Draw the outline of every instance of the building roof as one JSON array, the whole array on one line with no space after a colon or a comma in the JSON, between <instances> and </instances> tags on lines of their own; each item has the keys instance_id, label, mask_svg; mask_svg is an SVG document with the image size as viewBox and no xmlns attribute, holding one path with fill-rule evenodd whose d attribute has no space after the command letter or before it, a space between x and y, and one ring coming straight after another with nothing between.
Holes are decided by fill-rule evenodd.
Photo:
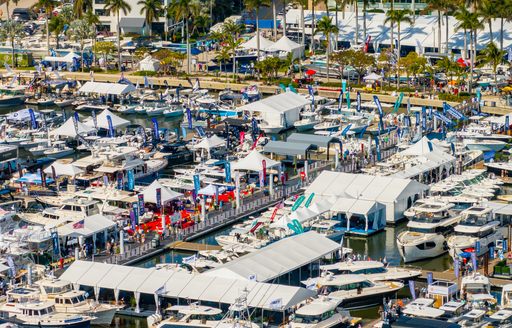
<instances>
[{"instance_id":1,"label":"building roof","mask_svg":"<svg viewBox=\"0 0 512 328\"><path fill-rule=\"evenodd\" d=\"M120 95L129 93L136 90L135 86L129 84L113 83L101 82L97 82L87 81L78 91L82 93L92 93L108 95Z\"/></svg>"},{"instance_id":2,"label":"building roof","mask_svg":"<svg viewBox=\"0 0 512 328\"><path fill-rule=\"evenodd\" d=\"M310 103L305 97L290 91L289 91L276 95L271 96L258 101L247 104L238 108L242 111L259 112L282 113L299 108L303 107Z\"/></svg>"},{"instance_id":3,"label":"building roof","mask_svg":"<svg viewBox=\"0 0 512 328\"><path fill-rule=\"evenodd\" d=\"M144 18L130 17L121 17L119 24L121 28L143 28L145 25L145 20Z\"/></svg>"},{"instance_id":4,"label":"building roof","mask_svg":"<svg viewBox=\"0 0 512 328\"><path fill-rule=\"evenodd\" d=\"M80 220L78 220L57 228L60 236L77 237L81 236L88 237L93 235L104 231L115 226L115 223L111 220L100 214L95 214L97 215L88 216ZM79 227L75 225L81 221L83 221L83 227Z\"/></svg>"},{"instance_id":5,"label":"building roof","mask_svg":"<svg viewBox=\"0 0 512 328\"><path fill-rule=\"evenodd\" d=\"M247 279L251 276L255 276L257 281L265 282L270 281L278 277L310 263L323 257L339 249L339 244L313 231L309 231L301 234L282 239L263 248L203 273L204 275L220 277L228 277L242 279Z\"/></svg>"},{"instance_id":6,"label":"building roof","mask_svg":"<svg viewBox=\"0 0 512 328\"><path fill-rule=\"evenodd\" d=\"M270 140L264 147L263 152L289 156L306 155L306 152L311 149L317 147L313 145L305 143L294 143L282 141L274 141Z\"/></svg>"},{"instance_id":7,"label":"building roof","mask_svg":"<svg viewBox=\"0 0 512 328\"><path fill-rule=\"evenodd\" d=\"M231 164L231 170L242 170L255 171L257 172L263 170L263 159L265 162L266 168L270 168L279 165L280 163L264 156L258 150L254 149L245 157Z\"/></svg>"},{"instance_id":8,"label":"building roof","mask_svg":"<svg viewBox=\"0 0 512 328\"><path fill-rule=\"evenodd\" d=\"M365 200L381 202L392 202L401 198L402 195L412 195L428 189L428 186L422 184L414 180L393 177L381 176L376 176L364 174L357 174L329 171L323 171L308 187L305 192L306 195L313 193L318 196L333 197L334 199L343 198L356 198L361 200Z\"/></svg>"},{"instance_id":9,"label":"building roof","mask_svg":"<svg viewBox=\"0 0 512 328\"><path fill-rule=\"evenodd\" d=\"M240 297L243 293L247 293L247 303L248 307L281 311L288 309L301 302L316 295L316 292L304 288L256 282L245 279L237 279L226 277L208 276L204 274L193 274L181 271L174 271L161 268L146 268L132 267L79 260L72 263L60 278L74 284L85 286L143 293L148 294L155 294L158 289L162 297L189 299L201 301L230 304L235 303L236 298ZM279 306L273 305L278 300Z\"/></svg>"},{"instance_id":10,"label":"building roof","mask_svg":"<svg viewBox=\"0 0 512 328\"><path fill-rule=\"evenodd\" d=\"M327 148L329 144L334 142L339 143L339 139L335 138L331 136L326 136L311 134L293 133L287 138L287 142L311 144L323 148Z\"/></svg>"}]
</instances>

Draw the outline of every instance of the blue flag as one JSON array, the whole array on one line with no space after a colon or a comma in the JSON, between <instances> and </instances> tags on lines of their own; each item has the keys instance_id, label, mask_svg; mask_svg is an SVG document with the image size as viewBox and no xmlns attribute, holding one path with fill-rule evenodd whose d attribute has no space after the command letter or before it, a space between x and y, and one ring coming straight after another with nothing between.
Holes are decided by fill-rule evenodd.
<instances>
[{"instance_id":1,"label":"blue flag","mask_svg":"<svg viewBox=\"0 0 512 328\"><path fill-rule=\"evenodd\" d=\"M160 141L159 129L158 122L156 118L152 118L153 129L154 139L152 139L156 141L156 142Z\"/></svg>"},{"instance_id":2,"label":"blue flag","mask_svg":"<svg viewBox=\"0 0 512 328\"><path fill-rule=\"evenodd\" d=\"M156 205L159 210L162 206L161 192L161 188L157 188L156 191L156 203L157 201Z\"/></svg>"},{"instance_id":3,"label":"blue flag","mask_svg":"<svg viewBox=\"0 0 512 328\"><path fill-rule=\"evenodd\" d=\"M97 118L95 110L92 110L91 114L95 130L96 128L97 130Z\"/></svg>"},{"instance_id":4,"label":"blue flag","mask_svg":"<svg viewBox=\"0 0 512 328\"><path fill-rule=\"evenodd\" d=\"M231 183L231 171L230 162L226 162L224 167L225 173L225 181L229 183L230 181Z\"/></svg>"},{"instance_id":5,"label":"blue flag","mask_svg":"<svg viewBox=\"0 0 512 328\"><path fill-rule=\"evenodd\" d=\"M198 195L200 188L200 179L198 174L196 174L193 176L194 188L195 194Z\"/></svg>"},{"instance_id":6,"label":"blue flag","mask_svg":"<svg viewBox=\"0 0 512 328\"><path fill-rule=\"evenodd\" d=\"M142 194L138 194L138 203L140 216L144 215L145 209L144 199L144 195Z\"/></svg>"},{"instance_id":7,"label":"blue flag","mask_svg":"<svg viewBox=\"0 0 512 328\"><path fill-rule=\"evenodd\" d=\"M361 110L361 96L359 91L357 91L356 100L356 108L357 112L360 112Z\"/></svg>"},{"instance_id":8,"label":"blue flag","mask_svg":"<svg viewBox=\"0 0 512 328\"><path fill-rule=\"evenodd\" d=\"M35 116L34 110L31 108L29 108L29 112L31 123L32 129L37 129L38 127L37 122Z\"/></svg>"},{"instance_id":9,"label":"blue flag","mask_svg":"<svg viewBox=\"0 0 512 328\"><path fill-rule=\"evenodd\" d=\"M108 135L111 139L112 138L115 136L115 133L111 117L112 116L108 115L105 117L107 118L108 126Z\"/></svg>"},{"instance_id":10,"label":"blue flag","mask_svg":"<svg viewBox=\"0 0 512 328\"><path fill-rule=\"evenodd\" d=\"M129 171L128 169L127 176L128 183L127 187L129 191L131 191L133 190L135 186L135 182L134 173L133 169L130 169Z\"/></svg>"},{"instance_id":11,"label":"blue flag","mask_svg":"<svg viewBox=\"0 0 512 328\"><path fill-rule=\"evenodd\" d=\"M409 279L409 287L411 295L411 296L413 300L416 299L415 282L415 281L411 279L410 281Z\"/></svg>"},{"instance_id":12,"label":"blue flag","mask_svg":"<svg viewBox=\"0 0 512 328\"><path fill-rule=\"evenodd\" d=\"M192 129L192 118L191 111L189 107L186 108L186 113L188 124L188 129Z\"/></svg>"}]
</instances>

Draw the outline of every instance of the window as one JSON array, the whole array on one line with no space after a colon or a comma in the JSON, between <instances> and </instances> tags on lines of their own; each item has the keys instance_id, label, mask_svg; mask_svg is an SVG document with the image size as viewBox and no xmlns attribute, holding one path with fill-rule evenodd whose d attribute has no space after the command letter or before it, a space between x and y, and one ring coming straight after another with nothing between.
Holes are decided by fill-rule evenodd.
<instances>
[{"instance_id":1,"label":"window","mask_svg":"<svg viewBox=\"0 0 512 328\"><path fill-rule=\"evenodd\" d=\"M67 304L71 304L71 300L69 299L65 299L65 303Z\"/></svg>"},{"instance_id":2,"label":"window","mask_svg":"<svg viewBox=\"0 0 512 328\"><path fill-rule=\"evenodd\" d=\"M435 242L427 242L425 243L416 245L417 248L421 250L426 250L434 248L436 246Z\"/></svg>"},{"instance_id":3,"label":"window","mask_svg":"<svg viewBox=\"0 0 512 328\"><path fill-rule=\"evenodd\" d=\"M62 209L64 210L68 210L69 211L73 210L72 206L70 205L64 205Z\"/></svg>"},{"instance_id":4,"label":"window","mask_svg":"<svg viewBox=\"0 0 512 328\"><path fill-rule=\"evenodd\" d=\"M95 14L99 16L110 16L110 14L108 10L102 9L95 9Z\"/></svg>"}]
</instances>

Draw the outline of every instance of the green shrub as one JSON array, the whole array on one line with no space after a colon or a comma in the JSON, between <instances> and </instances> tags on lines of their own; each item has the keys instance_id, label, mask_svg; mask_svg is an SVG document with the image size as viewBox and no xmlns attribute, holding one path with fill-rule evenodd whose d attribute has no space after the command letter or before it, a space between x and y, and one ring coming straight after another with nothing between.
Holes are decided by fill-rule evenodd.
<instances>
[{"instance_id":1,"label":"green shrub","mask_svg":"<svg viewBox=\"0 0 512 328\"><path fill-rule=\"evenodd\" d=\"M135 72L131 75L138 76L144 76L153 77L158 75L158 72L154 71L138 71L136 72Z\"/></svg>"}]
</instances>

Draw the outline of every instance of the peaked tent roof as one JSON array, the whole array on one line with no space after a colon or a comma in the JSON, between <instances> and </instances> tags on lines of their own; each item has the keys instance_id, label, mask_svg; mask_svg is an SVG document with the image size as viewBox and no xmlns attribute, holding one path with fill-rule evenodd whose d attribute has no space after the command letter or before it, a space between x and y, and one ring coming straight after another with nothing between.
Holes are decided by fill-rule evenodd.
<instances>
[{"instance_id":1,"label":"peaked tent roof","mask_svg":"<svg viewBox=\"0 0 512 328\"><path fill-rule=\"evenodd\" d=\"M266 162L266 168L270 168L278 165L281 163L266 157L256 150L252 150L246 157L237 161L231 165L231 169L234 170L262 171L263 169L262 161L265 160Z\"/></svg>"},{"instance_id":2,"label":"peaked tent roof","mask_svg":"<svg viewBox=\"0 0 512 328\"><path fill-rule=\"evenodd\" d=\"M213 136L202 139L199 143L193 146L194 149L204 149L209 150L212 148L214 148L225 144L225 140L221 138L216 135L213 135Z\"/></svg>"},{"instance_id":3,"label":"peaked tent roof","mask_svg":"<svg viewBox=\"0 0 512 328\"><path fill-rule=\"evenodd\" d=\"M56 161L49 166L45 169L44 168L44 173L52 175L52 167L53 167L57 176L69 176L73 177L85 171L81 169L71 163L65 163L60 161Z\"/></svg>"},{"instance_id":4,"label":"peaked tent roof","mask_svg":"<svg viewBox=\"0 0 512 328\"><path fill-rule=\"evenodd\" d=\"M294 50L302 47L301 45L291 40L287 37L283 36L271 46L266 49L266 50L271 51L283 51L290 52Z\"/></svg>"},{"instance_id":5,"label":"peaked tent roof","mask_svg":"<svg viewBox=\"0 0 512 328\"><path fill-rule=\"evenodd\" d=\"M92 93L110 95L120 95L129 93L136 90L135 86L126 84L115 83L97 82L87 81L78 91L82 93Z\"/></svg>"},{"instance_id":6,"label":"peaked tent roof","mask_svg":"<svg viewBox=\"0 0 512 328\"><path fill-rule=\"evenodd\" d=\"M425 135L424 137L408 148L399 153L402 155L413 156L419 156L424 155L431 152L437 151L444 152L437 147L439 146L434 145Z\"/></svg>"},{"instance_id":7,"label":"peaked tent roof","mask_svg":"<svg viewBox=\"0 0 512 328\"><path fill-rule=\"evenodd\" d=\"M209 184L209 185L199 190L198 193L200 195L215 195L216 193L221 194L224 192L225 192L226 188L222 186L216 186L212 184Z\"/></svg>"},{"instance_id":8,"label":"peaked tent roof","mask_svg":"<svg viewBox=\"0 0 512 328\"><path fill-rule=\"evenodd\" d=\"M66 236L77 237L82 236L87 237L98 233L108 229L115 226L115 222L100 214L96 214L67 224L61 227L57 228L60 236ZM76 227L75 224L83 220L83 227Z\"/></svg>"},{"instance_id":9,"label":"peaked tent roof","mask_svg":"<svg viewBox=\"0 0 512 328\"><path fill-rule=\"evenodd\" d=\"M251 39L241 45L242 49L257 49L257 35L254 35ZM260 32L260 50L265 50L275 44L271 41L263 37Z\"/></svg>"},{"instance_id":10,"label":"peaked tent roof","mask_svg":"<svg viewBox=\"0 0 512 328\"><path fill-rule=\"evenodd\" d=\"M130 121L129 121L118 116L107 109L106 109L100 113L96 118L97 122L97 127L100 128L105 129L109 129L107 116L110 116L112 123L114 129L119 128L126 126L130 124ZM90 117L83 123L89 126L94 127L94 123L92 117Z\"/></svg>"},{"instance_id":11,"label":"peaked tent roof","mask_svg":"<svg viewBox=\"0 0 512 328\"><path fill-rule=\"evenodd\" d=\"M159 187L161 190L161 202L164 203L177 198L183 195L183 194L174 191L162 185L158 180L154 180L154 181L140 193L144 195L144 201L147 202L157 204L156 195L156 191Z\"/></svg>"},{"instance_id":12,"label":"peaked tent roof","mask_svg":"<svg viewBox=\"0 0 512 328\"><path fill-rule=\"evenodd\" d=\"M303 96L290 91L288 91L283 93L265 98L261 100L247 104L239 108L243 111L256 112L262 112L281 113L286 112L293 109L298 108L305 106L311 102Z\"/></svg>"},{"instance_id":13,"label":"peaked tent roof","mask_svg":"<svg viewBox=\"0 0 512 328\"><path fill-rule=\"evenodd\" d=\"M70 137L74 138L79 134L81 135L96 131L96 129L85 124L81 122L77 122L77 129L75 127L74 118L70 117L64 124L57 128L49 132L49 136L59 136ZM78 128L78 134L77 132Z\"/></svg>"}]
</instances>

